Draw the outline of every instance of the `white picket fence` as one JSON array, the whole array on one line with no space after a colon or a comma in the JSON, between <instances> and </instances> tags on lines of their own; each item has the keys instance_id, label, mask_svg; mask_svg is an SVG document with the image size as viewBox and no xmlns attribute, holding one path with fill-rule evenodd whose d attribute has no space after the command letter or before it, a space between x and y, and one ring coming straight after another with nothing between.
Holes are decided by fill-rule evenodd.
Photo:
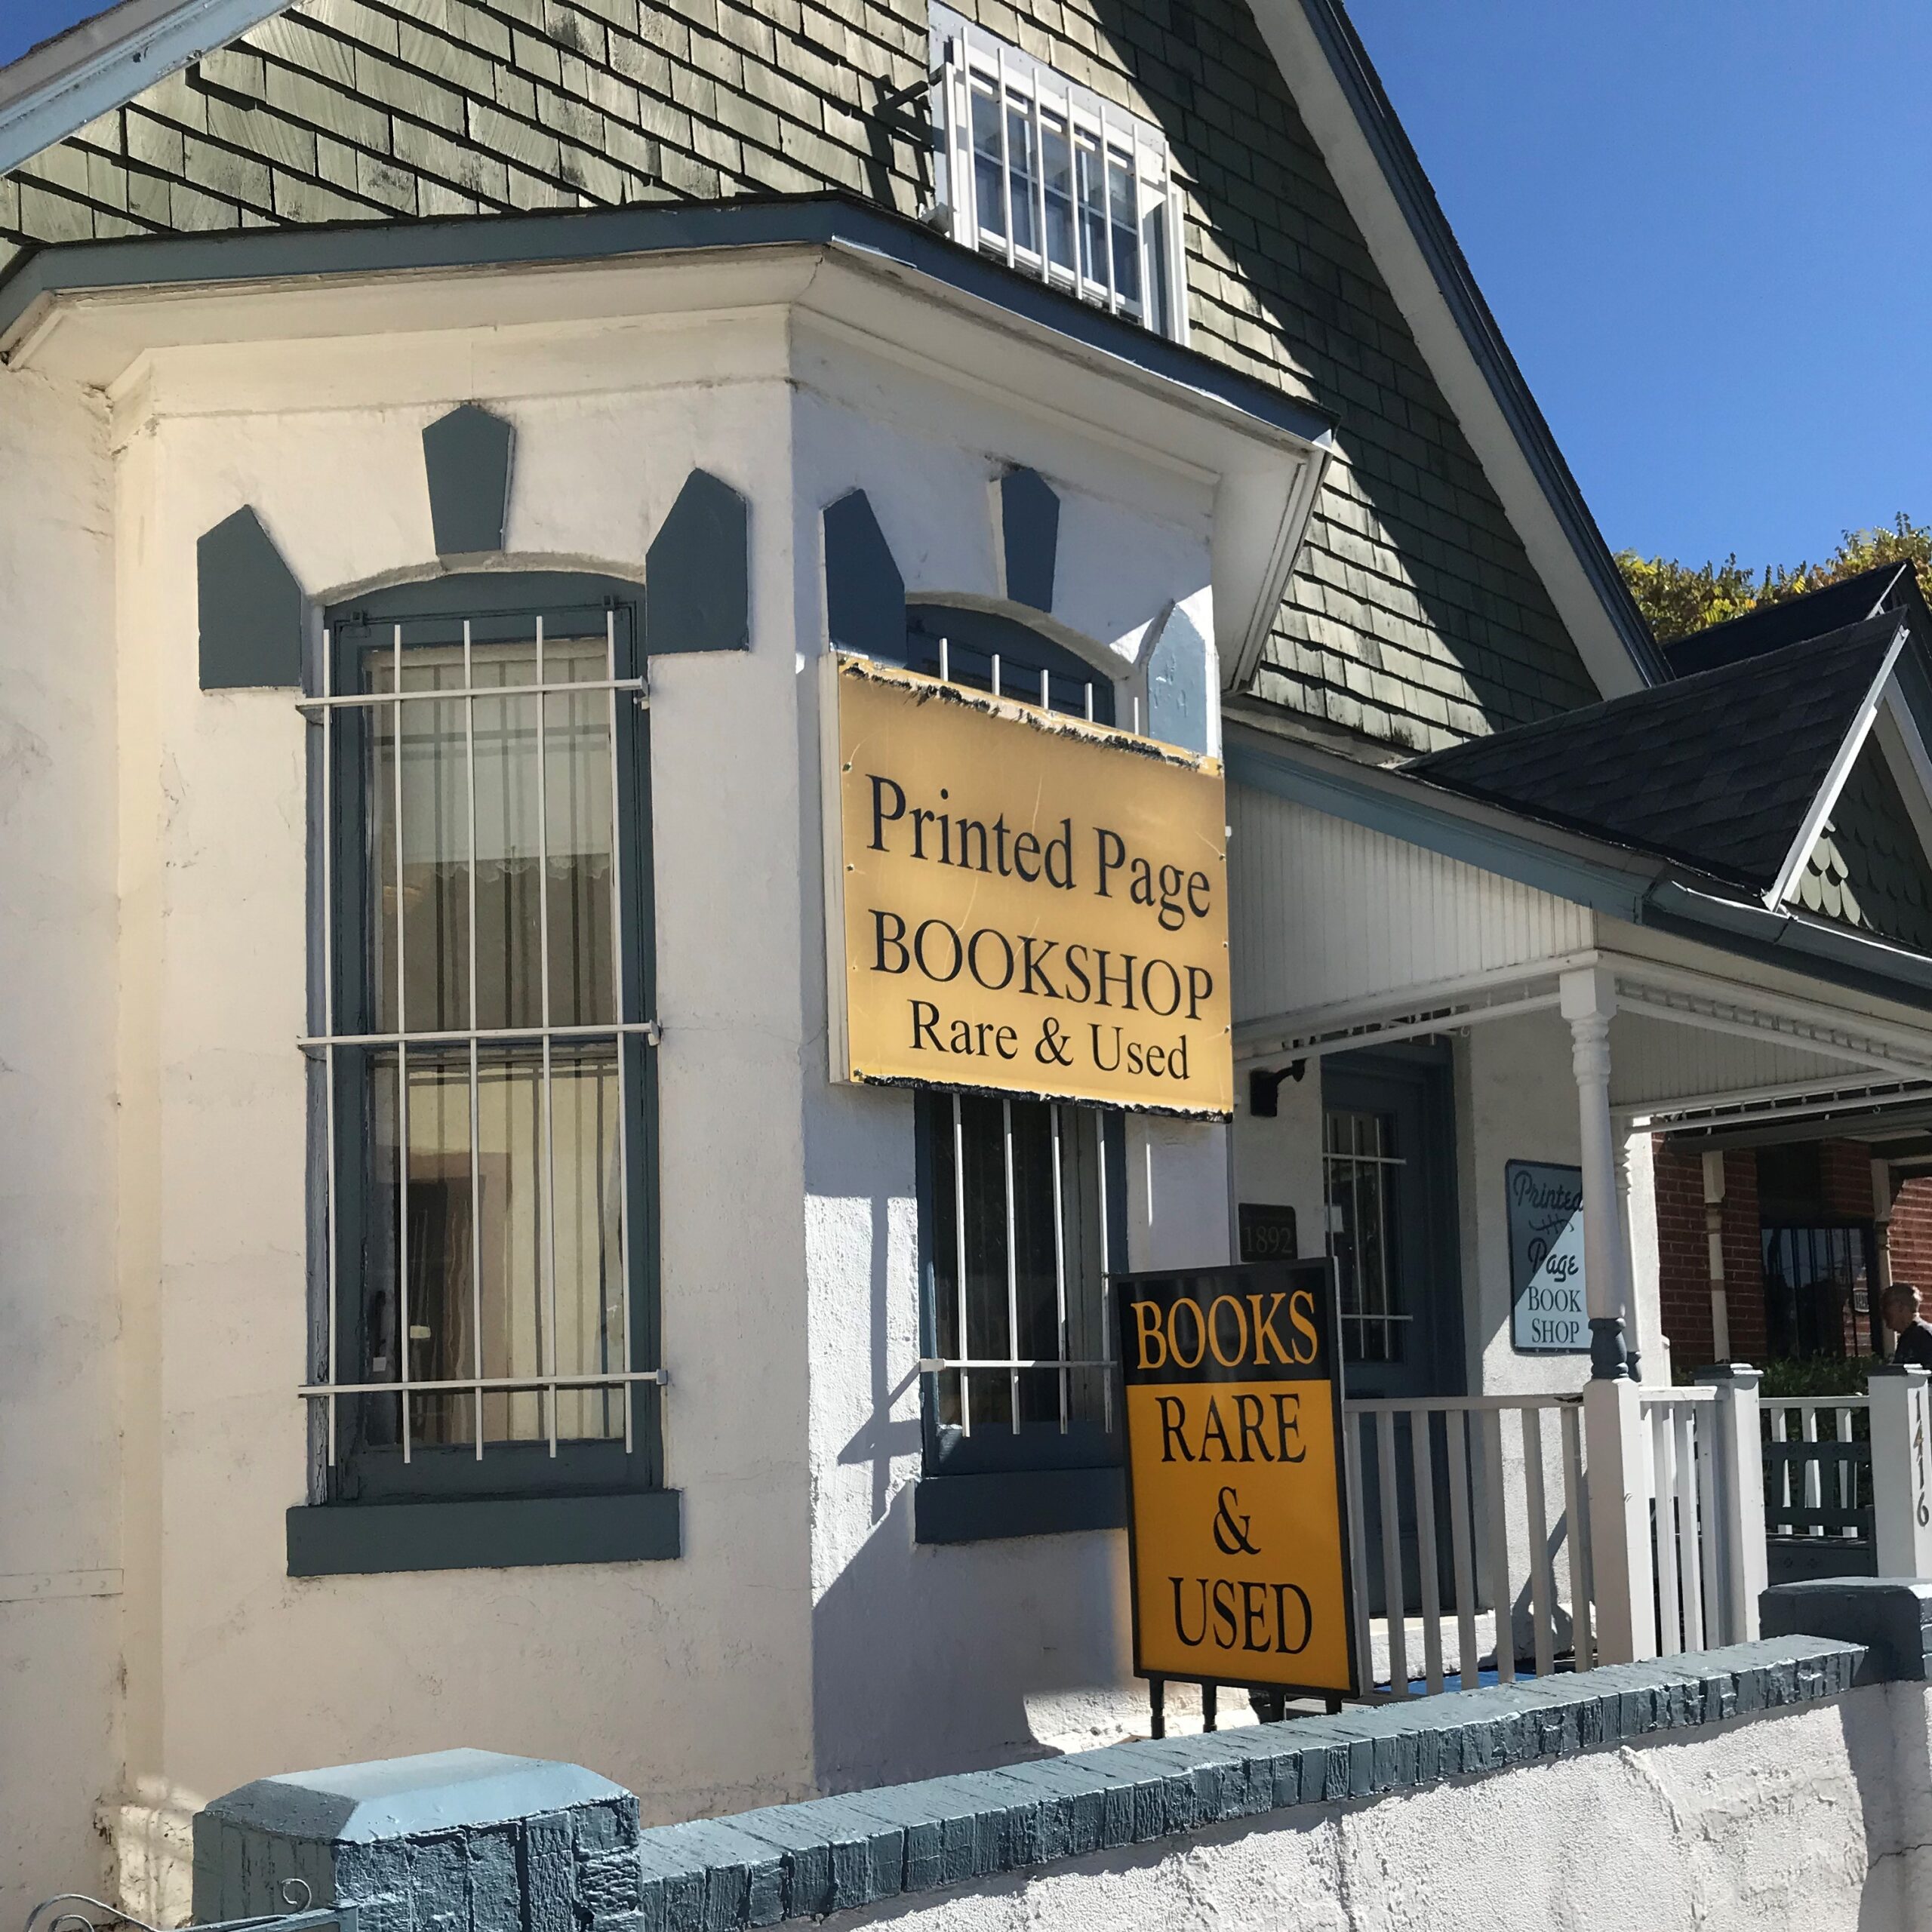
<instances>
[{"instance_id":1,"label":"white picket fence","mask_svg":"<svg viewBox=\"0 0 1932 1932\"><path fill-rule=\"evenodd\" d=\"M1574 1656L1584 1668L1594 1657L1580 1398L1534 1395L1347 1401L1345 1439L1358 1650L1392 1698L1440 1693L1451 1671L1472 1687L1487 1663L1504 1682L1516 1677L1519 1639L1525 1638L1537 1675L1553 1671L1559 1656ZM1416 1610L1389 1607L1389 1580L1398 1579ZM1371 1595L1379 1556L1383 1613L1374 1616ZM1372 1481L1375 1507L1365 1509L1363 1498ZM1444 1658L1453 1629L1454 1663Z\"/></svg>"},{"instance_id":2,"label":"white picket fence","mask_svg":"<svg viewBox=\"0 0 1932 1932\"><path fill-rule=\"evenodd\" d=\"M1715 1421L1717 1391L1709 1388L1675 1388L1641 1398L1641 1411L1647 1426L1659 1655L1670 1655L1707 1647L1707 1625L1713 1642L1730 1641L1723 1611L1723 1552L1718 1507L1720 1454Z\"/></svg>"},{"instance_id":3,"label":"white picket fence","mask_svg":"<svg viewBox=\"0 0 1932 1932\"><path fill-rule=\"evenodd\" d=\"M1645 1507L1628 1515L1591 1509L1591 1438L1583 1395L1347 1401L1345 1448L1358 1650L1380 1698L1397 1700L1476 1684L1491 1669L1499 1681L1623 1660L1620 1652L1672 1655L1754 1637L1764 1567L1762 1487L1755 1378L1733 1383L1623 1390L1640 1420L1632 1436L1600 1430L1614 1458L1626 1438L1633 1446L1632 1485ZM1636 1633L1630 1644L1604 1641L1593 1541L1605 1521L1647 1522L1642 1545L1610 1572L1629 1581L1634 1601L1622 1622ZM1614 1471L1607 1480L1620 1498L1625 1480Z\"/></svg>"}]
</instances>

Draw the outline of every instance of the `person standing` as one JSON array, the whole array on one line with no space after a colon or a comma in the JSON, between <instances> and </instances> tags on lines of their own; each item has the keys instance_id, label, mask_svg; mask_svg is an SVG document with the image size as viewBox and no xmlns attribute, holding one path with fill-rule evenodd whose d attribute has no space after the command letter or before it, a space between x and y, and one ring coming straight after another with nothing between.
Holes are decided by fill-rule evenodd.
<instances>
[{"instance_id":1,"label":"person standing","mask_svg":"<svg viewBox=\"0 0 1932 1932\"><path fill-rule=\"evenodd\" d=\"M1884 1321L1897 1337L1891 1360L1895 1364L1932 1369L1932 1326L1920 1314L1921 1298L1918 1288L1910 1283L1895 1281L1884 1292L1881 1306Z\"/></svg>"}]
</instances>

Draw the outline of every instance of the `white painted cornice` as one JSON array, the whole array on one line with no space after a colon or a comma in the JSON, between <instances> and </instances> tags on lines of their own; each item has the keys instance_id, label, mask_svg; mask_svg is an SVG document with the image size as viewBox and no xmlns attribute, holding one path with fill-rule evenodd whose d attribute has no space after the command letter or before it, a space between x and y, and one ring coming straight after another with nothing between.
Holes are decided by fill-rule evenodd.
<instances>
[{"instance_id":1,"label":"white painted cornice","mask_svg":"<svg viewBox=\"0 0 1932 1932\"><path fill-rule=\"evenodd\" d=\"M0 342L8 365L81 383L115 398L122 415L395 406L481 393L584 394L618 388L757 380L837 383L827 360L891 365L943 392L978 399L989 419L1014 410L1054 433L1090 476L1134 478L1134 492L1164 497L1170 515L1190 499L1211 515L1217 646L1224 667L1258 649L1278 608L1329 451L1327 441L1262 419L1224 395L1145 366L866 248L834 241L666 252L535 264L280 275L252 280L60 289L36 298ZM862 386L841 398L864 408Z\"/></svg>"}]
</instances>

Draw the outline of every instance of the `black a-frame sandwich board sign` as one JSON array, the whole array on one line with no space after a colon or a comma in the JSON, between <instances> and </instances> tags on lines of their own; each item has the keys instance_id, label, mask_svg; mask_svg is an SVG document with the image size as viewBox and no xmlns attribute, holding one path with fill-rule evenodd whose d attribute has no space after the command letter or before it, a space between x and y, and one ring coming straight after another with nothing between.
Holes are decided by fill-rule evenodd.
<instances>
[{"instance_id":1,"label":"black a-frame sandwich board sign","mask_svg":"<svg viewBox=\"0 0 1932 1932\"><path fill-rule=\"evenodd\" d=\"M1360 1694L1346 1512L1336 1289L1331 1263L1284 1260L1112 1277L1124 1391L1134 1671L1149 1679L1158 1736L1168 1680L1199 1682L1211 1727L1215 1686L1241 1687L1275 1703L1288 1694L1335 1699Z\"/></svg>"}]
</instances>

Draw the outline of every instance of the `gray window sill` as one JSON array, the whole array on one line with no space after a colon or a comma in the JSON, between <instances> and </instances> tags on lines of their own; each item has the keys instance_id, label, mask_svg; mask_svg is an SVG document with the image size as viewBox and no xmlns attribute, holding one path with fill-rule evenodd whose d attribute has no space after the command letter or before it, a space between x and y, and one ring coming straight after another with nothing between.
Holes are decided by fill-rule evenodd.
<instances>
[{"instance_id":1,"label":"gray window sill","mask_svg":"<svg viewBox=\"0 0 1932 1932\"><path fill-rule=\"evenodd\" d=\"M681 1492L659 1491L633 1494L335 1504L291 1508L287 1515L288 1571L291 1577L676 1559L681 1551Z\"/></svg>"},{"instance_id":2,"label":"gray window sill","mask_svg":"<svg viewBox=\"0 0 1932 1932\"><path fill-rule=\"evenodd\" d=\"M1126 1522L1125 1472L1117 1466L926 1476L915 1484L914 1500L915 1541L924 1545L950 1544L1124 1527Z\"/></svg>"}]
</instances>

